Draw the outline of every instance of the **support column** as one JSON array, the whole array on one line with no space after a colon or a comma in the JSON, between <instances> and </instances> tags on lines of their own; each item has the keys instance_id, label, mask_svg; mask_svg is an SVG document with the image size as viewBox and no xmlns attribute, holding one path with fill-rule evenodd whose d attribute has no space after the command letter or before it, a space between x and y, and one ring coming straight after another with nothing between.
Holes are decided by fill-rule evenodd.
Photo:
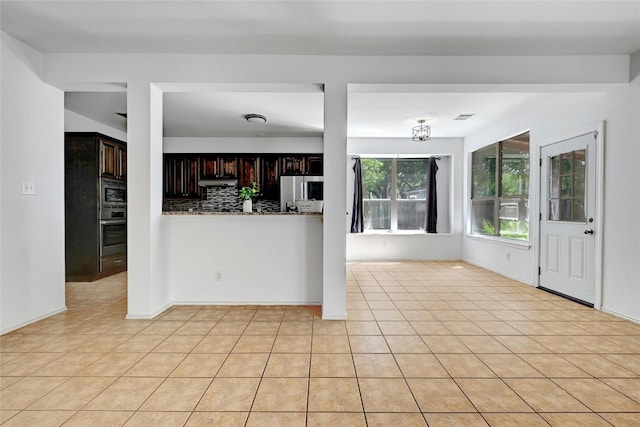
<instances>
[{"instance_id":1,"label":"support column","mask_svg":"<svg viewBox=\"0 0 640 427\"><path fill-rule=\"evenodd\" d=\"M170 302L170 295L162 273L163 264L160 254L162 190L162 92L150 82L128 82L127 103L127 137L128 235L128 309L127 318L151 318L166 308Z\"/></svg>"},{"instance_id":2,"label":"support column","mask_svg":"<svg viewBox=\"0 0 640 427\"><path fill-rule=\"evenodd\" d=\"M323 300L322 315L323 319L346 319L346 177L347 123L347 84L343 82L325 84L324 105L324 201L323 228Z\"/></svg>"}]
</instances>

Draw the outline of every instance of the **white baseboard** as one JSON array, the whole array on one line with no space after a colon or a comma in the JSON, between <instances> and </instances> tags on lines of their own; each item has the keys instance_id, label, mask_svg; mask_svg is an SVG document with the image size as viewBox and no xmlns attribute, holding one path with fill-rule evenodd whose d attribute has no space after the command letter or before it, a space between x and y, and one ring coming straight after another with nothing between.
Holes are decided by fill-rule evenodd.
<instances>
[{"instance_id":1,"label":"white baseboard","mask_svg":"<svg viewBox=\"0 0 640 427\"><path fill-rule=\"evenodd\" d=\"M170 303L164 306L156 311L156 312L149 314L133 314L127 313L126 317L124 317L128 320L150 320L156 317L174 305Z\"/></svg>"},{"instance_id":2,"label":"white baseboard","mask_svg":"<svg viewBox=\"0 0 640 427\"><path fill-rule=\"evenodd\" d=\"M639 319L621 314L611 310L604 308L600 307L602 308L600 310L606 313L625 320L638 324L640 324L640 319Z\"/></svg>"},{"instance_id":3,"label":"white baseboard","mask_svg":"<svg viewBox=\"0 0 640 427\"><path fill-rule=\"evenodd\" d=\"M223 302L215 301L208 302L198 301L175 301L166 305L162 308L151 314L126 314L126 320L150 320L158 316L170 308L175 306L190 305L200 305L198 306L213 305L229 306L236 305L289 305L293 306L300 305L322 305L322 302L311 302L307 301L295 302L275 302L253 301L245 301L231 302L227 301Z\"/></svg>"},{"instance_id":4,"label":"white baseboard","mask_svg":"<svg viewBox=\"0 0 640 427\"><path fill-rule=\"evenodd\" d=\"M16 330L22 328L31 324L47 318L58 314L67 311L67 306L58 309L21 323L0 331L0 336L5 334Z\"/></svg>"},{"instance_id":5,"label":"white baseboard","mask_svg":"<svg viewBox=\"0 0 640 427\"><path fill-rule=\"evenodd\" d=\"M516 277L512 275L484 266L469 260L464 259L463 262L464 262L491 272L495 273L513 280L520 282L520 283L534 287L536 287L536 284L530 282L519 277Z\"/></svg>"}]
</instances>

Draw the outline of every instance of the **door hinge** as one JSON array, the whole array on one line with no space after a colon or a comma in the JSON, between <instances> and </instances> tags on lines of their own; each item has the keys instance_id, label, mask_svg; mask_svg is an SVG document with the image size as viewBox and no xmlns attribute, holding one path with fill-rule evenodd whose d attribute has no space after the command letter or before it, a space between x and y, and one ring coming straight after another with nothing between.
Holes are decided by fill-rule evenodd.
<instances>
[{"instance_id":1,"label":"door hinge","mask_svg":"<svg viewBox=\"0 0 640 427\"><path fill-rule=\"evenodd\" d=\"M542 213L539 213L539 221L543 220L542 219Z\"/></svg>"},{"instance_id":2,"label":"door hinge","mask_svg":"<svg viewBox=\"0 0 640 427\"><path fill-rule=\"evenodd\" d=\"M541 168L542 164L542 158L540 158L539 161L539 165Z\"/></svg>"},{"instance_id":3,"label":"door hinge","mask_svg":"<svg viewBox=\"0 0 640 427\"><path fill-rule=\"evenodd\" d=\"M538 270L538 275L541 275L541 268L539 265Z\"/></svg>"}]
</instances>

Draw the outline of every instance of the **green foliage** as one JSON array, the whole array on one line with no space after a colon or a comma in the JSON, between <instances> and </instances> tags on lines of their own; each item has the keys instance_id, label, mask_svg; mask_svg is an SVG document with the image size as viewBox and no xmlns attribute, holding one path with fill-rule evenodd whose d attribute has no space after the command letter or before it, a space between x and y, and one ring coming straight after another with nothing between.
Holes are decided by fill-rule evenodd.
<instances>
[{"instance_id":1,"label":"green foliage","mask_svg":"<svg viewBox=\"0 0 640 427\"><path fill-rule=\"evenodd\" d=\"M260 194L260 190L258 185L257 182L253 182L252 187L242 187L239 193L239 199L243 200L247 200L255 198Z\"/></svg>"},{"instance_id":2,"label":"green foliage","mask_svg":"<svg viewBox=\"0 0 640 427\"><path fill-rule=\"evenodd\" d=\"M426 192L428 164L428 159L397 159L397 199L426 199Z\"/></svg>"},{"instance_id":3,"label":"green foliage","mask_svg":"<svg viewBox=\"0 0 640 427\"><path fill-rule=\"evenodd\" d=\"M390 174L391 170L391 161L387 159L363 158L361 162L364 197L366 199L386 199L390 198L390 190L391 178Z\"/></svg>"},{"instance_id":4,"label":"green foliage","mask_svg":"<svg viewBox=\"0 0 640 427\"><path fill-rule=\"evenodd\" d=\"M495 229L492 223L485 219L483 221L482 234L487 235L491 235L491 236L495 235Z\"/></svg>"}]
</instances>

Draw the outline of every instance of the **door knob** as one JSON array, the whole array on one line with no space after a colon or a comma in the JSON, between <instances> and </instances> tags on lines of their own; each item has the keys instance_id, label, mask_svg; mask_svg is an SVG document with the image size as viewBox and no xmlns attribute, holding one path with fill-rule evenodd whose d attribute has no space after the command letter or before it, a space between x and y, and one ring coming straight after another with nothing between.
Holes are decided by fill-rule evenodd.
<instances>
[{"instance_id":1,"label":"door knob","mask_svg":"<svg viewBox=\"0 0 640 427\"><path fill-rule=\"evenodd\" d=\"M594 230L592 229L587 229L589 230L585 230L584 233L585 234L589 235L593 235L594 234Z\"/></svg>"}]
</instances>

